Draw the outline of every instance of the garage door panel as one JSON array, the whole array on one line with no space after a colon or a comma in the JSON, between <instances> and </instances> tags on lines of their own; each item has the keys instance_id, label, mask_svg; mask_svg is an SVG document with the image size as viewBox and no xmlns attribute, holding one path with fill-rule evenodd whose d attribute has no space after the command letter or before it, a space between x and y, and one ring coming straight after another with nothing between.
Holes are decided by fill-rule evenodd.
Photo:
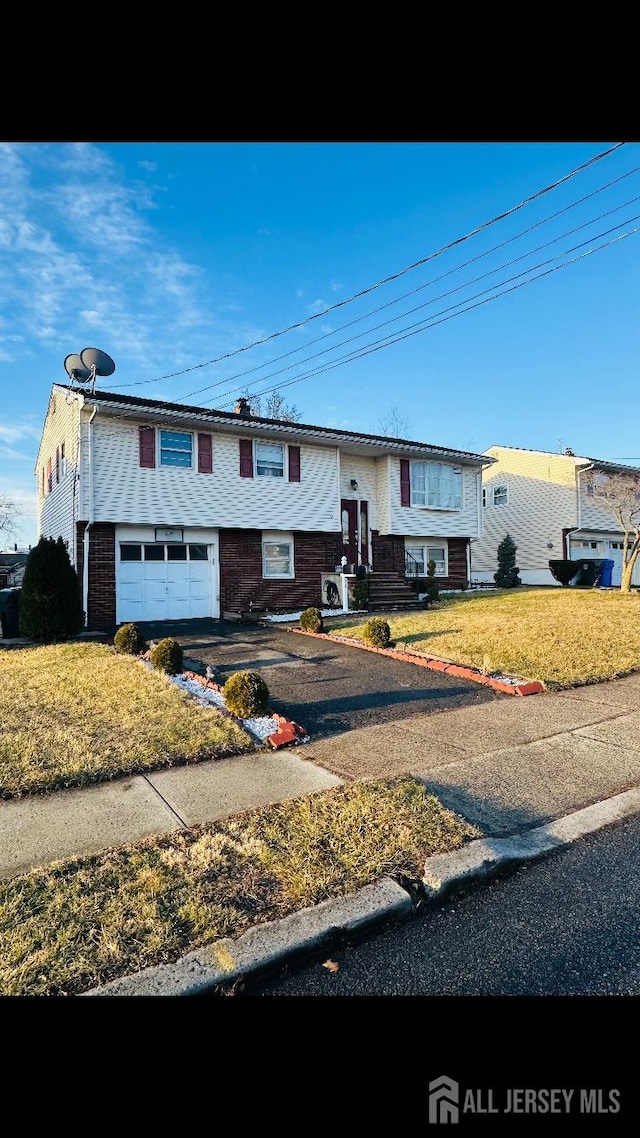
<instances>
[{"instance_id":1,"label":"garage door panel","mask_svg":"<svg viewBox=\"0 0 640 1138\"><path fill-rule=\"evenodd\" d=\"M164 547L164 559L143 560L139 562L117 562L117 605L119 621L149 621L196 618L209 616L213 613L212 596L211 567L213 561L210 548L207 560L168 560L168 548Z\"/></svg>"}]
</instances>

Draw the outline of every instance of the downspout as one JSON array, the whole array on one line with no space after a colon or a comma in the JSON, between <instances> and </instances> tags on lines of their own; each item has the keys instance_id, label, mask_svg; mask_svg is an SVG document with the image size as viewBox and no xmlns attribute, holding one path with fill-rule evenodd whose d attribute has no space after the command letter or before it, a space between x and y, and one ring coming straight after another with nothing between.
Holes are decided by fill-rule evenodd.
<instances>
[{"instance_id":1,"label":"downspout","mask_svg":"<svg viewBox=\"0 0 640 1138\"><path fill-rule=\"evenodd\" d=\"M581 508L581 498L580 475L581 471L593 469L593 463L580 466L576 465L575 469L576 473L577 511L577 526L567 530L563 531L564 551L565 559L569 560L569 547L568 538L573 533L578 532L582 529Z\"/></svg>"},{"instance_id":2,"label":"downspout","mask_svg":"<svg viewBox=\"0 0 640 1138\"><path fill-rule=\"evenodd\" d=\"M89 559L90 537L89 532L94 520L94 501L92 459L93 455L92 438L92 424L99 408L95 404L88 421L87 456L87 467L89 483L89 515L87 524L84 531L83 540L83 605L86 626L88 627L89 614L88 609L89 579Z\"/></svg>"}]
</instances>

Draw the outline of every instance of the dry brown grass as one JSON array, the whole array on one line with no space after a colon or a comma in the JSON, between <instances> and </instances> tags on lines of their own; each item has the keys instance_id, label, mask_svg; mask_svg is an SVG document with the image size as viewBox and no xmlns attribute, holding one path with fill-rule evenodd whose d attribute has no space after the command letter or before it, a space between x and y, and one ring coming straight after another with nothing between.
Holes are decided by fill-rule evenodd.
<instances>
[{"instance_id":1,"label":"dry brown grass","mask_svg":"<svg viewBox=\"0 0 640 1138\"><path fill-rule=\"evenodd\" d=\"M0 798L92 783L121 775L250 750L256 745L240 727L214 710L200 707L163 676L150 671L134 658L117 654L104 645L72 643L0 652Z\"/></svg>"},{"instance_id":2,"label":"dry brown grass","mask_svg":"<svg viewBox=\"0 0 640 1138\"><path fill-rule=\"evenodd\" d=\"M387 616L393 639L415 650L492 671L540 680L551 689L606 680L640 669L640 593L556 588L524 588L487 595L468 594L440 601L436 608L410 613L392 613ZM331 628L340 634L361 637L366 618L331 622Z\"/></svg>"},{"instance_id":3,"label":"dry brown grass","mask_svg":"<svg viewBox=\"0 0 640 1138\"><path fill-rule=\"evenodd\" d=\"M222 937L239 935L252 925L273 920L326 898L350 892L387 874L421 878L426 856L454 849L479 832L446 809L415 779L351 784L277 805L256 809L220 822L171 834L33 872L0 886L0 995L47 995L80 993L116 977L167 961Z\"/></svg>"}]
</instances>

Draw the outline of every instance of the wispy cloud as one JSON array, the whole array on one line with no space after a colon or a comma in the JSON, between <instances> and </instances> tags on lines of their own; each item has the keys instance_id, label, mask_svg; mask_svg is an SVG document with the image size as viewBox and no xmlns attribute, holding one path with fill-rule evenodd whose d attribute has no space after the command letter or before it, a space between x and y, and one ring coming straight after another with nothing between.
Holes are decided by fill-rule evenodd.
<instances>
[{"instance_id":1,"label":"wispy cloud","mask_svg":"<svg viewBox=\"0 0 640 1138\"><path fill-rule=\"evenodd\" d=\"M326 302L321 299L317 299L310 304L306 306L306 311L311 314L315 314L323 311L330 307Z\"/></svg>"}]
</instances>

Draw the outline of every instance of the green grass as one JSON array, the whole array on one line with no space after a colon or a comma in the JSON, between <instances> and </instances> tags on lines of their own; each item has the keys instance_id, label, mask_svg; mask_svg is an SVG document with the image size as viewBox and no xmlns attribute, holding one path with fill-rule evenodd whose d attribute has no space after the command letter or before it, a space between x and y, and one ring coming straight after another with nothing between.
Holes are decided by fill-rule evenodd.
<instances>
[{"instance_id":1,"label":"green grass","mask_svg":"<svg viewBox=\"0 0 640 1138\"><path fill-rule=\"evenodd\" d=\"M446 809L418 781L408 779L351 784L273 806L259 808L214 824L171 833L94 856L55 864L0 885L0 996L76 994L123 975L176 958L220 938L237 936L253 925L278 919L296 910L357 889L387 874L420 879L426 856L455 849L479 832Z\"/></svg>"},{"instance_id":2,"label":"green grass","mask_svg":"<svg viewBox=\"0 0 640 1138\"><path fill-rule=\"evenodd\" d=\"M414 650L487 670L539 680L551 689L602 681L640 669L640 593L556 588L521 588L488 595L466 594L460 597L442 598L437 607L410 613L392 613L388 615L392 639ZM337 633L361 638L366 618L331 622L331 630Z\"/></svg>"},{"instance_id":3,"label":"green grass","mask_svg":"<svg viewBox=\"0 0 640 1138\"><path fill-rule=\"evenodd\" d=\"M104 645L70 643L0 652L0 799L93 783L123 775L247 751L256 745L240 727L214 709L202 708L160 674L147 670L136 658L120 655Z\"/></svg>"}]
</instances>

